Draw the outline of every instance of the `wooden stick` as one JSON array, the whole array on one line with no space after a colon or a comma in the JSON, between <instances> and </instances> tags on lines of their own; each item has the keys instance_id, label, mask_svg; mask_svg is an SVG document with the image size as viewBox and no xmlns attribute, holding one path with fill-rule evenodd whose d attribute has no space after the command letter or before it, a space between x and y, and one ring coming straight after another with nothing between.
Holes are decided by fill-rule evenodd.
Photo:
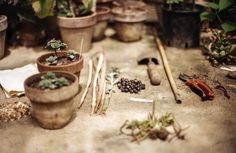
<instances>
[{"instance_id":1,"label":"wooden stick","mask_svg":"<svg viewBox=\"0 0 236 153\"><path fill-rule=\"evenodd\" d=\"M79 56L80 54L79 58L80 60L82 53L84 41L84 38L82 37L80 48Z\"/></svg>"},{"instance_id":2,"label":"wooden stick","mask_svg":"<svg viewBox=\"0 0 236 153\"><path fill-rule=\"evenodd\" d=\"M101 70L103 61L103 54L100 54L97 67L96 70L95 77L94 75L93 89L92 102L91 107L92 105L91 114L94 114L97 100L97 96L96 98L97 94L96 90L97 86L97 82L100 70Z\"/></svg>"},{"instance_id":3,"label":"wooden stick","mask_svg":"<svg viewBox=\"0 0 236 153\"><path fill-rule=\"evenodd\" d=\"M89 75L87 83L86 88L83 94L78 108L80 109L82 106L86 97L90 86L92 81L92 77L93 67L92 69L93 64L92 60L89 60Z\"/></svg>"},{"instance_id":4,"label":"wooden stick","mask_svg":"<svg viewBox=\"0 0 236 153\"><path fill-rule=\"evenodd\" d=\"M165 52L164 48L160 40L156 35L155 37L157 38L155 38L157 46L160 52L161 57L164 67L167 77L171 87L172 91L174 95L174 97L176 101L176 103L181 103L182 101L180 99L180 95L178 91L177 87L172 75L168 62Z\"/></svg>"}]
</instances>

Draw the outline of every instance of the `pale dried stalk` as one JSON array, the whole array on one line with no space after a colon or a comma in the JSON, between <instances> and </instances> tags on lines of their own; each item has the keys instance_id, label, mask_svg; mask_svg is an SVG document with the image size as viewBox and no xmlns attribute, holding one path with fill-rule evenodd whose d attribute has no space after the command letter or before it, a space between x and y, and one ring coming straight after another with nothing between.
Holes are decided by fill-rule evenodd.
<instances>
[{"instance_id":1,"label":"pale dried stalk","mask_svg":"<svg viewBox=\"0 0 236 153\"><path fill-rule=\"evenodd\" d=\"M106 59L104 55L104 57L103 66L102 66L100 78L99 90L97 104L95 111L96 109L96 112L99 110L102 105L104 98L105 94L105 90L104 88L106 87L104 87L106 84Z\"/></svg>"},{"instance_id":2,"label":"pale dried stalk","mask_svg":"<svg viewBox=\"0 0 236 153\"><path fill-rule=\"evenodd\" d=\"M82 106L86 97L90 86L92 81L92 74L93 70L92 66L93 68L93 64L92 60L89 60L89 75L87 83L86 88L83 94L78 108L80 109Z\"/></svg>"},{"instance_id":3,"label":"pale dried stalk","mask_svg":"<svg viewBox=\"0 0 236 153\"><path fill-rule=\"evenodd\" d=\"M93 89L92 102L91 107L92 105L91 114L94 114L97 100L97 96L96 98L97 94L96 90L97 86L97 82L100 70L101 70L103 62L103 54L101 54L100 53L98 62L97 66L96 71L94 78L93 85Z\"/></svg>"}]
</instances>

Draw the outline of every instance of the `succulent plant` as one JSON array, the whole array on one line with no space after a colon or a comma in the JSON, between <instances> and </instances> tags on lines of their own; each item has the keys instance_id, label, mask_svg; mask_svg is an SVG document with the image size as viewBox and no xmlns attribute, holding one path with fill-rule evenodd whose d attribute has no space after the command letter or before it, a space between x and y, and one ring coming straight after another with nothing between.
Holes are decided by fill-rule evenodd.
<instances>
[{"instance_id":1,"label":"succulent plant","mask_svg":"<svg viewBox=\"0 0 236 153\"><path fill-rule=\"evenodd\" d=\"M67 58L72 61L75 60L75 59L77 55L76 51L74 50L70 50L72 49L68 50L67 54Z\"/></svg>"},{"instance_id":2,"label":"succulent plant","mask_svg":"<svg viewBox=\"0 0 236 153\"><path fill-rule=\"evenodd\" d=\"M65 86L69 85L69 81L64 77L58 77L54 74L56 73L48 72L46 74L42 76L40 81L38 85L39 88L44 89L55 89Z\"/></svg>"}]
</instances>

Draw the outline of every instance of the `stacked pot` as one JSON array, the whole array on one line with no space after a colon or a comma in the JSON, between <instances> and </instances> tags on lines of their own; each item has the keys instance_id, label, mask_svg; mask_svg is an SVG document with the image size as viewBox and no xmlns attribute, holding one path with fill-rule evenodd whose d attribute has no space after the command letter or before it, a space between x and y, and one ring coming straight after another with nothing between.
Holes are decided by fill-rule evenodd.
<instances>
[{"instance_id":1,"label":"stacked pot","mask_svg":"<svg viewBox=\"0 0 236 153\"><path fill-rule=\"evenodd\" d=\"M127 1L121 3L112 9L112 13L114 17L115 23L115 27L117 38L122 41L127 42L131 42L140 40L142 37L142 31L143 23L146 19L146 14L147 12L145 3L137 1Z\"/></svg>"}]
</instances>

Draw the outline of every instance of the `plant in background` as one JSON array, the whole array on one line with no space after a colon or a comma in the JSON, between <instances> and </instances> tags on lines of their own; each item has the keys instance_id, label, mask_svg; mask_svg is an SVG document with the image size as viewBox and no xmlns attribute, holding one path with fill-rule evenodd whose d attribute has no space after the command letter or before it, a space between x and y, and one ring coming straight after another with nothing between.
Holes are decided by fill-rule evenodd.
<instances>
[{"instance_id":1,"label":"plant in background","mask_svg":"<svg viewBox=\"0 0 236 153\"><path fill-rule=\"evenodd\" d=\"M47 89L54 89L61 88L61 87L69 85L69 81L64 77L57 77L54 73L50 72L47 72L46 74L42 76L40 81L38 85L39 88L44 90Z\"/></svg>"},{"instance_id":2,"label":"plant in background","mask_svg":"<svg viewBox=\"0 0 236 153\"><path fill-rule=\"evenodd\" d=\"M206 20L211 22L213 21L217 21L214 24L218 23L222 29L226 32L228 32L235 31L236 29L236 1L234 0L215 0L215 2L210 2L206 5L209 7L209 10L202 13L201 14L201 20L204 21Z\"/></svg>"},{"instance_id":3,"label":"plant in background","mask_svg":"<svg viewBox=\"0 0 236 153\"><path fill-rule=\"evenodd\" d=\"M183 0L166 0L167 5L168 3L169 9L170 10L174 9L172 7L173 4L179 4L183 2Z\"/></svg>"},{"instance_id":4,"label":"plant in background","mask_svg":"<svg viewBox=\"0 0 236 153\"><path fill-rule=\"evenodd\" d=\"M37 16L42 19L48 16L52 16L54 13L55 12L57 16L73 17L86 16L92 14L93 0L82 0L82 2L75 0L35 0L32 4L34 10Z\"/></svg>"},{"instance_id":5,"label":"plant in background","mask_svg":"<svg viewBox=\"0 0 236 153\"><path fill-rule=\"evenodd\" d=\"M212 61L212 63L214 66L218 66L219 64L228 63L236 63L236 60L234 56L236 55L236 49L235 45L232 44L232 40L230 36L229 36L223 31L212 30L213 37L212 35L211 40L211 42L207 47L210 61Z\"/></svg>"}]
</instances>

